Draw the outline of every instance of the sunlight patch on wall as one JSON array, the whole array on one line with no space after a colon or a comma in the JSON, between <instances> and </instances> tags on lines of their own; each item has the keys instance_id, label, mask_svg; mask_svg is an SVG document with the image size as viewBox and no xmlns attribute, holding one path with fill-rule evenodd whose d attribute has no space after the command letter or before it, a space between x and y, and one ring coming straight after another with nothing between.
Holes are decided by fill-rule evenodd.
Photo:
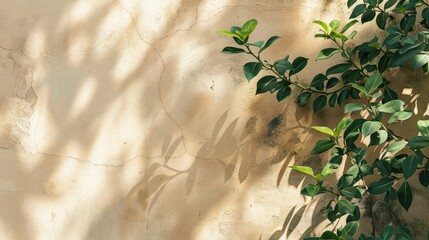
<instances>
[{"instance_id":1,"label":"sunlight patch on wall","mask_svg":"<svg viewBox=\"0 0 429 240\"><path fill-rule=\"evenodd\" d=\"M85 111L88 105L93 98L96 93L97 87L97 82L95 78L91 76L90 76L85 80L81 82L83 83L79 86L79 90L78 90L70 109L70 116L71 118L75 118L79 116L82 112L83 111Z\"/></svg>"},{"instance_id":2,"label":"sunlight patch on wall","mask_svg":"<svg viewBox=\"0 0 429 240\"><path fill-rule=\"evenodd\" d=\"M25 49L26 49L30 57L34 59L41 59L44 55L46 51L46 42L47 42L45 30L39 27L35 27L30 34L27 40Z\"/></svg>"}]
</instances>

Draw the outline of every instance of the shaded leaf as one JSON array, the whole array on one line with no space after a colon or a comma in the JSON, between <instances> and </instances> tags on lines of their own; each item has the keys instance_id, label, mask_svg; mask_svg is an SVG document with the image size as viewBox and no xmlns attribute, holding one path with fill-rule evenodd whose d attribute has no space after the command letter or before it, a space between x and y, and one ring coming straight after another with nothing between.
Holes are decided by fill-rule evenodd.
<instances>
[{"instance_id":1,"label":"shaded leaf","mask_svg":"<svg viewBox=\"0 0 429 240\"><path fill-rule=\"evenodd\" d=\"M369 186L368 191L369 192L376 195L384 193L388 191L391 186L392 186L396 179L391 177L384 177L382 178L376 182L373 183Z\"/></svg>"},{"instance_id":2,"label":"shaded leaf","mask_svg":"<svg viewBox=\"0 0 429 240\"><path fill-rule=\"evenodd\" d=\"M264 46L259 50L259 54L260 53L269 47L277 40L281 37L278 36L272 36L272 37L268 39Z\"/></svg>"},{"instance_id":3,"label":"shaded leaf","mask_svg":"<svg viewBox=\"0 0 429 240\"><path fill-rule=\"evenodd\" d=\"M335 146L335 143L327 139L325 139L317 142L313 149L312 148L311 154L319 154L324 152Z\"/></svg>"},{"instance_id":4,"label":"shaded leaf","mask_svg":"<svg viewBox=\"0 0 429 240\"><path fill-rule=\"evenodd\" d=\"M245 76L247 79L249 81L255 77L261 70L263 66L262 63L258 62L248 62L250 63L246 63L243 67L243 69Z\"/></svg>"},{"instance_id":5,"label":"shaded leaf","mask_svg":"<svg viewBox=\"0 0 429 240\"><path fill-rule=\"evenodd\" d=\"M406 181L401 185L401 186L398 191L398 198L399 202L404 209L408 210L410 207L413 199L413 195L410 184ZM398 236L399 234L399 229L398 231Z\"/></svg>"}]
</instances>

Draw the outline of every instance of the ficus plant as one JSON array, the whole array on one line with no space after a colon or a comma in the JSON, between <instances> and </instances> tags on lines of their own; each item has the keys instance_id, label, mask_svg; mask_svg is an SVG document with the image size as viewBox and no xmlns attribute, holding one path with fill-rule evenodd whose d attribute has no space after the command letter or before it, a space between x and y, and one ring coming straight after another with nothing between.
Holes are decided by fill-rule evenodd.
<instances>
[{"instance_id":1,"label":"ficus plant","mask_svg":"<svg viewBox=\"0 0 429 240\"><path fill-rule=\"evenodd\" d=\"M334 129L324 126L312 126L314 130L325 134L326 138L317 142L312 149L311 154L329 153L330 158L320 172L316 172L309 166L291 166L291 168L309 176L313 181L302 189L301 194L312 197L322 194L327 194L333 198L323 210L328 220L340 227L325 231L320 237L310 237L306 239L413 239L411 230L404 226L395 229L391 226L385 226L380 232L376 232L373 225L372 232L358 235L361 216L361 210L358 206L361 201L371 195L383 195L386 202L398 202L407 212L413 203L413 184L419 183L424 187L429 187L429 156L425 153L429 145L429 120L420 119L412 123L418 132L415 136L408 138L395 133L394 127L415 115L410 107L401 98L391 85L390 69L409 67L414 71L429 73L429 4L423 0L347 0L347 7L351 9L350 19L344 24L337 20L333 20L328 23L320 20L313 21L320 27L320 32L314 36L331 42L331 47L321 49L315 60L325 60L339 54L341 61L327 68L326 72L315 75L311 81L301 81L296 77L306 66L309 59L301 56L293 58L288 55L273 62L262 59L261 54L280 38L274 35L265 41L250 41L251 34L259 23L254 19L247 21L242 27L232 26L229 31L223 30L217 32L233 38L237 45L225 47L222 52L228 54L248 54L255 60L244 64L243 69L245 78L250 81L257 77L256 94L270 93L275 95L279 102L296 95L296 103L300 106L310 105L315 113L328 106L332 108L343 108L345 116L338 123ZM362 24L371 24L380 29L379 36L373 36L365 42L354 45L350 44L358 33L356 29ZM346 168L333 187L325 183L325 179L337 171L338 167L343 164ZM372 153L370 157L367 153L370 149ZM416 177L419 181L409 181Z\"/></svg>"}]
</instances>

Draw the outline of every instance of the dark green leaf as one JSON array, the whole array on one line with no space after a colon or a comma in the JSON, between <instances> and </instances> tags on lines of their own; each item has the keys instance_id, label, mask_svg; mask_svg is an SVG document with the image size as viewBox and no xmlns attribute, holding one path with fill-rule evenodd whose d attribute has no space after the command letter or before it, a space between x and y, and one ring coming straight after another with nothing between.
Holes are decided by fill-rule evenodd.
<instances>
[{"instance_id":1,"label":"dark green leaf","mask_svg":"<svg viewBox=\"0 0 429 240\"><path fill-rule=\"evenodd\" d=\"M394 100L387 102L381 105L378 109L379 112L390 113L394 113L399 111L403 111L404 109L404 102L400 100Z\"/></svg>"},{"instance_id":2,"label":"dark green leaf","mask_svg":"<svg viewBox=\"0 0 429 240\"><path fill-rule=\"evenodd\" d=\"M429 21L429 7L425 7L427 8L423 9L422 14L423 19L427 21Z\"/></svg>"},{"instance_id":3,"label":"dark green leaf","mask_svg":"<svg viewBox=\"0 0 429 240\"><path fill-rule=\"evenodd\" d=\"M325 87L330 88L335 87L340 81L338 78L334 77L333 77L329 79L327 83L327 86Z\"/></svg>"},{"instance_id":4,"label":"dark green leaf","mask_svg":"<svg viewBox=\"0 0 429 240\"><path fill-rule=\"evenodd\" d=\"M321 95L319 96L314 100L313 105L313 111L316 113L322 109L322 108L326 106L327 102L327 96L325 95Z\"/></svg>"},{"instance_id":5,"label":"dark green leaf","mask_svg":"<svg viewBox=\"0 0 429 240\"><path fill-rule=\"evenodd\" d=\"M357 231L359 227L359 221L350 221L352 222L348 222L343 228L338 231L340 236L354 236L354 235Z\"/></svg>"},{"instance_id":6,"label":"dark green leaf","mask_svg":"<svg viewBox=\"0 0 429 240\"><path fill-rule=\"evenodd\" d=\"M417 155L414 154L406 158L405 161L402 162L402 166L404 178L407 179L409 178L416 172L419 160Z\"/></svg>"},{"instance_id":7,"label":"dark green leaf","mask_svg":"<svg viewBox=\"0 0 429 240\"><path fill-rule=\"evenodd\" d=\"M412 29L415 24L416 20L416 15L410 15L406 16L403 20L400 25L401 27L404 31L404 32L408 32Z\"/></svg>"},{"instance_id":8,"label":"dark green leaf","mask_svg":"<svg viewBox=\"0 0 429 240\"><path fill-rule=\"evenodd\" d=\"M343 200L339 200L337 204L338 206L338 210L342 212L350 215L354 215L355 211L355 210L357 207L358 206L354 205L347 200L345 199L341 199Z\"/></svg>"},{"instance_id":9,"label":"dark green leaf","mask_svg":"<svg viewBox=\"0 0 429 240\"><path fill-rule=\"evenodd\" d=\"M259 94L264 93L269 91L276 86L277 81L277 77L273 76L264 76L258 81L257 85L256 94Z\"/></svg>"},{"instance_id":10,"label":"dark green leaf","mask_svg":"<svg viewBox=\"0 0 429 240\"><path fill-rule=\"evenodd\" d=\"M303 106L305 106L308 102L312 94L311 92L302 92L297 98L297 104L302 107Z\"/></svg>"},{"instance_id":11,"label":"dark green leaf","mask_svg":"<svg viewBox=\"0 0 429 240\"><path fill-rule=\"evenodd\" d=\"M349 8L354 5L357 1L358 0L348 0L347 3L347 7Z\"/></svg>"},{"instance_id":12,"label":"dark green leaf","mask_svg":"<svg viewBox=\"0 0 429 240\"><path fill-rule=\"evenodd\" d=\"M397 232L396 240L413 240L412 235L410 230L404 227L402 227L398 229Z\"/></svg>"},{"instance_id":13,"label":"dark green leaf","mask_svg":"<svg viewBox=\"0 0 429 240\"><path fill-rule=\"evenodd\" d=\"M389 0L385 3L384 8L387 9L393 6L398 0Z\"/></svg>"},{"instance_id":14,"label":"dark green leaf","mask_svg":"<svg viewBox=\"0 0 429 240\"><path fill-rule=\"evenodd\" d=\"M335 93L331 95L328 102L329 106L332 108L334 107L337 99L337 94Z\"/></svg>"},{"instance_id":15,"label":"dark green leaf","mask_svg":"<svg viewBox=\"0 0 429 240\"><path fill-rule=\"evenodd\" d=\"M399 33L395 33L397 32L389 34L385 39L384 38L383 45L388 46L392 45L398 42L399 42L399 41L402 37L403 36Z\"/></svg>"},{"instance_id":16,"label":"dark green leaf","mask_svg":"<svg viewBox=\"0 0 429 240\"><path fill-rule=\"evenodd\" d=\"M272 37L268 39L264 46L259 50L259 54L260 53L266 49L274 43L274 42L280 38L281 37L276 36L272 36Z\"/></svg>"},{"instance_id":17,"label":"dark green leaf","mask_svg":"<svg viewBox=\"0 0 429 240\"><path fill-rule=\"evenodd\" d=\"M381 12L377 15L376 22L376 23L379 28L384 30L385 27L388 19L389 18L389 14L385 12Z\"/></svg>"},{"instance_id":18,"label":"dark green leaf","mask_svg":"<svg viewBox=\"0 0 429 240\"><path fill-rule=\"evenodd\" d=\"M383 81L382 77L378 74L375 74L373 75L367 79L367 80L364 87L365 87L365 91L368 95L373 93L383 82Z\"/></svg>"},{"instance_id":19,"label":"dark green leaf","mask_svg":"<svg viewBox=\"0 0 429 240\"><path fill-rule=\"evenodd\" d=\"M408 210L410 207L413 199L413 195L410 184L409 184L406 180L401 186L398 191L398 198L399 202L404 209ZM399 235L399 232L398 233Z\"/></svg>"},{"instance_id":20,"label":"dark green leaf","mask_svg":"<svg viewBox=\"0 0 429 240\"><path fill-rule=\"evenodd\" d=\"M382 103L390 102L390 101L398 99L398 94L394 91L388 87L386 87L383 94L383 98Z\"/></svg>"},{"instance_id":21,"label":"dark green leaf","mask_svg":"<svg viewBox=\"0 0 429 240\"><path fill-rule=\"evenodd\" d=\"M326 75L329 76L327 75L342 73L349 69L352 65L351 63L341 63L343 64L338 64L331 67L326 71Z\"/></svg>"},{"instance_id":22,"label":"dark green leaf","mask_svg":"<svg viewBox=\"0 0 429 240\"><path fill-rule=\"evenodd\" d=\"M323 74L320 73L316 75L313 79L310 84L310 87L313 87L317 89L318 90L322 90L324 87L324 81L328 80L327 79L327 77Z\"/></svg>"},{"instance_id":23,"label":"dark green leaf","mask_svg":"<svg viewBox=\"0 0 429 240\"><path fill-rule=\"evenodd\" d=\"M253 43L249 43L250 46L254 46L260 48L261 48L264 43L264 41L260 40L262 41L258 41Z\"/></svg>"},{"instance_id":24,"label":"dark green leaf","mask_svg":"<svg viewBox=\"0 0 429 240\"><path fill-rule=\"evenodd\" d=\"M322 50L321 50L318 55L316 59L317 60L323 60L328 59L334 55L336 53L340 51L339 49L335 48L326 48Z\"/></svg>"},{"instance_id":25,"label":"dark green leaf","mask_svg":"<svg viewBox=\"0 0 429 240\"><path fill-rule=\"evenodd\" d=\"M326 231L321 235L320 239L327 240L337 240L338 238L335 233L334 233L330 231Z\"/></svg>"},{"instance_id":26,"label":"dark green leaf","mask_svg":"<svg viewBox=\"0 0 429 240\"><path fill-rule=\"evenodd\" d=\"M429 137L427 136L417 136L415 137L410 139L407 145L411 148L414 149L420 149L429 146Z\"/></svg>"},{"instance_id":27,"label":"dark green leaf","mask_svg":"<svg viewBox=\"0 0 429 240\"><path fill-rule=\"evenodd\" d=\"M422 186L427 187L429 186L429 170L425 169L426 170L422 170L419 174L419 180L422 185Z\"/></svg>"},{"instance_id":28,"label":"dark green leaf","mask_svg":"<svg viewBox=\"0 0 429 240\"><path fill-rule=\"evenodd\" d=\"M388 137L388 133L384 130L378 130L377 132L371 135L371 140L369 146L379 145L384 143L387 139Z\"/></svg>"},{"instance_id":29,"label":"dark green leaf","mask_svg":"<svg viewBox=\"0 0 429 240\"><path fill-rule=\"evenodd\" d=\"M358 20L355 19L350 21L346 24L345 24L340 32L343 33L345 32L351 27L357 23L358 23Z\"/></svg>"},{"instance_id":30,"label":"dark green leaf","mask_svg":"<svg viewBox=\"0 0 429 240\"><path fill-rule=\"evenodd\" d=\"M347 89L343 89L340 93L337 99L337 101L338 105L342 106L342 105L346 99L348 95L348 91Z\"/></svg>"},{"instance_id":31,"label":"dark green leaf","mask_svg":"<svg viewBox=\"0 0 429 240\"><path fill-rule=\"evenodd\" d=\"M387 70L387 69L389 65L389 63L391 59L391 57L387 55L383 55L379 60L378 65L378 70L380 74Z\"/></svg>"},{"instance_id":32,"label":"dark green leaf","mask_svg":"<svg viewBox=\"0 0 429 240\"><path fill-rule=\"evenodd\" d=\"M356 5L352 12L352 13L349 18L351 18L349 19L355 18L359 16L364 13L366 9L366 5L364 4L359 4L357 5Z\"/></svg>"},{"instance_id":33,"label":"dark green leaf","mask_svg":"<svg viewBox=\"0 0 429 240\"><path fill-rule=\"evenodd\" d=\"M250 63L246 63L243 67L243 70L246 77L248 81L249 81L255 77L261 71L262 67L262 63L258 62L248 62Z\"/></svg>"},{"instance_id":34,"label":"dark green leaf","mask_svg":"<svg viewBox=\"0 0 429 240\"><path fill-rule=\"evenodd\" d=\"M376 182L373 183L369 186L368 191L369 192L376 195L384 193L389 190L389 189L393 184L395 182L395 178L389 177L384 177L382 178Z\"/></svg>"},{"instance_id":35,"label":"dark green leaf","mask_svg":"<svg viewBox=\"0 0 429 240\"><path fill-rule=\"evenodd\" d=\"M392 57L389 67L396 67L404 64L412 57L421 52L422 51L418 48L415 48L411 49L402 54L399 53L399 51L395 52Z\"/></svg>"},{"instance_id":36,"label":"dark green leaf","mask_svg":"<svg viewBox=\"0 0 429 240\"><path fill-rule=\"evenodd\" d=\"M396 190L392 187L386 192L385 199L386 202L392 201L396 201L398 199L398 195Z\"/></svg>"},{"instance_id":37,"label":"dark green leaf","mask_svg":"<svg viewBox=\"0 0 429 240\"><path fill-rule=\"evenodd\" d=\"M376 12L373 10L367 9L369 10L367 10L363 13L361 18L362 24L368 22L372 21L376 15Z\"/></svg>"},{"instance_id":38,"label":"dark green leaf","mask_svg":"<svg viewBox=\"0 0 429 240\"><path fill-rule=\"evenodd\" d=\"M340 190L341 194L344 196L352 198L361 198L361 194L356 188L351 186L347 186Z\"/></svg>"},{"instance_id":39,"label":"dark green leaf","mask_svg":"<svg viewBox=\"0 0 429 240\"><path fill-rule=\"evenodd\" d=\"M311 154L319 154L324 152L335 146L335 143L327 139L325 139L317 142L313 149L312 148Z\"/></svg>"},{"instance_id":40,"label":"dark green leaf","mask_svg":"<svg viewBox=\"0 0 429 240\"><path fill-rule=\"evenodd\" d=\"M232 47L225 47L222 51L222 53L231 54L236 54L245 52L245 50L240 48Z\"/></svg>"},{"instance_id":41,"label":"dark green leaf","mask_svg":"<svg viewBox=\"0 0 429 240\"><path fill-rule=\"evenodd\" d=\"M290 96L291 92L291 88L288 86L282 86L284 87L280 88L276 95L277 101L279 101L279 102L285 99L289 96Z\"/></svg>"},{"instance_id":42,"label":"dark green leaf","mask_svg":"<svg viewBox=\"0 0 429 240\"><path fill-rule=\"evenodd\" d=\"M289 76L291 76L299 72L304 69L307 64L308 60L308 58L301 57L297 57L292 63L292 68L289 73Z\"/></svg>"}]
</instances>

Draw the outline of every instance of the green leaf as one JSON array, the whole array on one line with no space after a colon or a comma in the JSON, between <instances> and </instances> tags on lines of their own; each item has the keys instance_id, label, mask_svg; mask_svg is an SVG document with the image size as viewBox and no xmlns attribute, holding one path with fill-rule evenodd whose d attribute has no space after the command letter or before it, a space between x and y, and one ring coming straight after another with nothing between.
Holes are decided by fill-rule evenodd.
<instances>
[{"instance_id":1,"label":"green leaf","mask_svg":"<svg viewBox=\"0 0 429 240\"><path fill-rule=\"evenodd\" d=\"M305 189L304 193L307 193L309 196L315 196L315 195L319 194L320 190L321 190L320 185L316 184L308 184ZM302 191L301 193L303 193ZM305 195L307 194L303 194Z\"/></svg>"},{"instance_id":2,"label":"green leaf","mask_svg":"<svg viewBox=\"0 0 429 240\"><path fill-rule=\"evenodd\" d=\"M289 73L289 76L291 76L299 72L304 69L307 64L308 60L308 58L301 57L297 57L292 63L292 68Z\"/></svg>"},{"instance_id":3,"label":"green leaf","mask_svg":"<svg viewBox=\"0 0 429 240\"><path fill-rule=\"evenodd\" d=\"M422 186L427 187L429 186L429 170L425 169L426 170L422 170L419 174L419 180L422 185Z\"/></svg>"},{"instance_id":4,"label":"green leaf","mask_svg":"<svg viewBox=\"0 0 429 240\"><path fill-rule=\"evenodd\" d=\"M329 134L327 135L334 136L334 133L330 128L322 126L314 126L310 127L322 133Z\"/></svg>"},{"instance_id":5,"label":"green leaf","mask_svg":"<svg viewBox=\"0 0 429 240\"><path fill-rule=\"evenodd\" d=\"M415 24L416 20L416 15L410 15L406 16L403 20L400 25L401 27L404 31L404 32L408 32L412 29Z\"/></svg>"},{"instance_id":6,"label":"green leaf","mask_svg":"<svg viewBox=\"0 0 429 240\"><path fill-rule=\"evenodd\" d=\"M277 101L279 102L285 99L289 96L290 96L291 92L291 88L288 86L282 86L284 87L280 88L276 95Z\"/></svg>"},{"instance_id":7,"label":"green leaf","mask_svg":"<svg viewBox=\"0 0 429 240\"><path fill-rule=\"evenodd\" d=\"M342 130L348 127L353 121L352 119L348 118L343 118L338 124L336 128L335 129L334 134L335 138L337 138Z\"/></svg>"},{"instance_id":8,"label":"green leaf","mask_svg":"<svg viewBox=\"0 0 429 240\"><path fill-rule=\"evenodd\" d=\"M338 20L333 20L329 23L329 27L334 30L335 30L340 26L341 22Z\"/></svg>"},{"instance_id":9,"label":"green leaf","mask_svg":"<svg viewBox=\"0 0 429 240\"><path fill-rule=\"evenodd\" d=\"M319 20L316 20L312 22L320 26L321 28L324 32L324 33L329 34L330 32L328 25L324 22Z\"/></svg>"},{"instance_id":10,"label":"green leaf","mask_svg":"<svg viewBox=\"0 0 429 240\"><path fill-rule=\"evenodd\" d=\"M245 50L240 48L232 47L225 47L222 51L222 53L231 54L236 54L245 52Z\"/></svg>"},{"instance_id":11,"label":"green leaf","mask_svg":"<svg viewBox=\"0 0 429 240\"><path fill-rule=\"evenodd\" d=\"M427 136L417 136L415 137L410 139L407 145L411 148L414 149L419 149L424 148L428 146L429 146L429 137Z\"/></svg>"},{"instance_id":12,"label":"green leaf","mask_svg":"<svg viewBox=\"0 0 429 240\"><path fill-rule=\"evenodd\" d=\"M326 231L321 235L320 239L327 240L338 240L338 238L335 233L334 233L330 231Z\"/></svg>"},{"instance_id":13,"label":"green leaf","mask_svg":"<svg viewBox=\"0 0 429 240\"><path fill-rule=\"evenodd\" d=\"M376 133L371 135L371 140L369 146L378 145L382 144L387 140L388 136L388 135L387 131L383 130L378 130Z\"/></svg>"},{"instance_id":14,"label":"green leaf","mask_svg":"<svg viewBox=\"0 0 429 240\"><path fill-rule=\"evenodd\" d=\"M269 91L275 87L277 82L277 78L274 76L264 76L258 81L257 85L256 94L259 94L264 93Z\"/></svg>"},{"instance_id":15,"label":"green leaf","mask_svg":"<svg viewBox=\"0 0 429 240\"><path fill-rule=\"evenodd\" d=\"M421 135L425 136L429 136L429 120L420 120L418 121L417 122L417 123L419 130L421 134Z\"/></svg>"},{"instance_id":16,"label":"green leaf","mask_svg":"<svg viewBox=\"0 0 429 240\"><path fill-rule=\"evenodd\" d=\"M389 14L386 12L381 12L377 15L376 22L377 26L381 29L384 30L388 19L389 18Z\"/></svg>"},{"instance_id":17,"label":"green leaf","mask_svg":"<svg viewBox=\"0 0 429 240\"><path fill-rule=\"evenodd\" d=\"M397 232L396 240L413 240L411 233L412 232L408 229L404 227L402 227L398 229Z\"/></svg>"},{"instance_id":18,"label":"green leaf","mask_svg":"<svg viewBox=\"0 0 429 240\"><path fill-rule=\"evenodd\" d=\"M226 30L219 30L215 33L220 34L226 36L230 36L238 38L242 40L243 40L240 35L237 34Z\"/></svg>"},{"instance_id":19,"label":"green leaf","mask_svg":"<svg viewBox=\"0 0 429 240\"><path fill-rule=\"evenodd\" d=\"M376 182L373 183L369 186L368 191L369 192L376 195L384 193L388 191L391 186L392 186L396 179L391 177L384 177L382 178Z\"/></svg>"},{"instance_id":20,"label":"green leaf","mask_svg":"<svg viewBox=\"0 0 429 240\"><path fill-rule=\"evenodd\" d=\"M367 80L364 87L365 87L365 91L368 95L373 93L375 90L379 88L379 87L383 82L383 81L382 77L378 74L375 74L373 75L367 79Z\"/></svg>"},{"instance_id":21,"label":"green leaf","mask_svg":"<svg viewBox=\"0 0 429 240\"><path fill-rule=\"evenodd\" d=\"M387 151L390 152L397 152L403 149L407 144L407 142L405 141L397 141L393 143L388 144Z\"/></svg>"},{"instance_id":22,"label":"green leaf","mask_svg":"<svg viewBox=\"0 0 429 240\"><path fill-rule=\"evenodd\" d=\"M399 121L403 121L408 119L412 116L412 112L408 111L401 111L394 113L389 119L387 123L388 124L390 124Z\"/></svg>"},{"instance_id":23,"label":"green leaf","mask_svg":"<svg viewBox=\"0 0 429 240\"><path fill-rule=\"evenodd\" d=\"M244 23L244 24L241 30L242 39L245 39L249 37L249 36L253 31L256 27L258 23L257 20L253 19L251 19Z\"/></svg>"},{"instance_id":24,"label":"green leaf","mask_svg":"<svg viewBox=\"0 0 429 240\"><path fill-rule=\"evenodd\" d=\"M404 102L400 100L394 100L387 102L383 104L378 108L378 112L391 113L399 112L404 110Z\"/></svg>"},{"instance_id":25,"label":"green leaf","mask_svg":"<svg viewBox=\"0 0 429 240\"><path fill-rule=\"evenodd\" d=\"M337 94L335 93L331 95L328 102L329 106L332 108L334 107L337 99Z\"/></svg>"},{"instance_id":26,"label":"green leaf","mask_svg":"<svg viewBox=\"0 0 429 240\"><path fill-rule=\"evenodd\" d=\"M399 42L399 41L402 37L403 36L399 33L394 32L394 33L389 34L384 40L382 45L389 46L398 42Z\"/></svg>"},{"instance_id":27,"label":"green leaf","mask_svg":"<svg viewBox=\"0 0 429 240\"><path fill-rule=\"evenodd\" d=\"M384 227L384 228L381 233L380 240L390 240L390 239L393 235L394 234L394 230L392 226L388 226Z\"/></svg>"},{"instance_id":28,"label":"green leaf","mask_svg":"<svg viewBox=\"0 0 429 240\"><path fill-rule=\"evenodd\" d=\"M330 166L325 166L322 170L321 176L322 174L323 178L325 178L330 175L334 173L336 170L336 168L330 168Z\"/></svg>"},{"instance_id":29,"label":"green leaf","mask_svg":"<svg viewBox=\"0 0 429 240\"><path fill-rule=\"evenodd\" d=\"M278 36L272 36L272 37L268 39L264 46L259 50L259 54L260 53L269 47L277 40L281 37Z\"/></svg>"},{"instance_id":30,"label":"green leaf","mask_svg":"<svg viewBox=\"0 0 429 240\"><path fill-rule=\"evenodd\" d=\"M411 49L402 54L399 53L399 51L395 52L392 57L389 67L396 67L405 64L407 61L409 59L417 54L421 52L422 51L418 48L415 48Z\"/></svg>"},{"instance_id":31,"label":"green leaf","mask_svg":"<svg viewBox=\"0 0 429 240\"><path fill-rule=\"evenodd\" d=\"M302 92L299 96L298 94L297 100L297 104L302 107L303 106L305 106L308 102L312 94L311 92Z\"/></svg>"},{"instance_id":32,"label":"green leaf","mask_svg":"<svg viewBox=\"0 0 429 240\"><path fill-rule=\"evenodd\" d=\"M418 54L413 57L412 56L412 60L411 65L413 69L419 68L420 67L429 62L429 55L426 53L421 53L423 54Z\"/></svg>"},{"instance_id":33,"label":"green leaf","mask_svg":"<svg viewBox=\"0 0 429 240\"><path fill-rule=\"evenodd\" d=\"M366 5L364 4L360 4L356 5L351 14L349 18L351 18L349 19L355 18L359 16L364 13L366 9Z\"/></svg>"},{"instance_id":34,"label":"green leaf","mask_svg":"<svg viewBox=\"0 0 429 240\"><path fill-rule=\"evenodd\" d=\"M361 198L361 194L356 188L351 186L347 186L340 190L340 193L344 196L352 198Z\"/></svg>"},{"instance_id":35,"label":"green leaf","mask_svg":"<svg viewBox=\"0 0 429 240\"><path fill-rule=\"evenodd\" d=\"M401 186L398 191L398 198L399 202L404 209L408 210L410 207L413 199L413 195L410 184L406 181L405 181Z\"/></svg>"},{"instance_id":36,"label":"green leaf","mask_svg":"<svg viewBox=\"0 0 429 240\"><path fill-rule=\"evenodd\" d=\"M338 78L334 77L333 77L328 80L326 88L331 88L336 86L340 81Z\"/></svg>"},{"instance_id":37,"label":"green leaf","mask_svg":"<svg viewBox=\"0 0 429 240\"><path fill-rule=\"evenodd\" d=\"M315 177L314 172L312 168L307 166L290 166L289 168L293 169L300 172L304 173L313 177Z\"/></svg>"},{"instance_id":38,"label":"green leaf","mask_svg":"<svg viewBox=\"0 0 429 240\"><path fill-rule=\"evenodd\" d=\"M357 23L358 23L358 20L354 19L350 21L345 25L344 25L341 31L339 32L343 33L345 32L351 27Z\"/></svg>"},{"instance_id":39,"label":"green leaf","mask_svg":"<svg viewBox=\"0 0 429 240\"><path fill-rule=\"evenodd\" d=\"M342 212L350 215L354 215L355 211L355 210L357 207L358 206L354 205L347 200L345 199L342 199L337 202L338 210Z\"/></svg>"},{"instance_id":40,"label":"green leaf","mask_svg":"<svg viewBox=\"0 0 429 240\"><path fill-rule=\"evenodd\" d=\"M258 41L253 43L249 43L250 46L254 46L260 48L261 48L264 43L264 41L262 40L260 41Z\"/></svg>"},{"instance_id":41,"label":"green leaf","mask_svg":"<svg viewBox=\"0 0 429 240\"><path fill-rule=\"evenodd\" d=\"M359 228L359 221L350 221L352 222L348 222L341 230L340 228L338 232L340 236L354 236L357 231Z\"/></svg>"},{"instance_id":42,"label":"green leaf","mask_svg":"<svg viewBox=\"0 0 429 240\"><path fill-rule=\"evenodd\" d=\"M409 178L416 172L419 160L417 155L415 154L414 154L404 159L406 160L402 162L402 166L404 178L407 179Z\"/></svg>"},{"instance_id":43,"label":"green leaf","mask_svg":"<svg viewBox=\"0 0 429 240\"><path fill-rule=\"evenodd\" d=\"M362 103L350 103L346 104L346 105L344 113L354 112L359 111L361 111L366 108L366 105Z\"/></svg>"},{"instance_id":44,"label":"green leaf","mask_svg":"<svg viewBox=\"0 0 429 240\"><path fill-rule=\"evenodd\" d=\"M394 91L388 87L386 87L383 93L383 98L382 103L384 103L394 100L398 99L398 94Z\"/></svg>"},{"instance_id":45,"label":"green leaf","mask_svg":"<svg viewBox=\"0 0 429 240\"><path fill-rule=\"evenodd\" d=\"M354 5L357 1L358 0L348 0L347 3L347 7L349 8Z\"/></svg>"},{"instance_id":46,"label":"green leaf","mask_svg":"<svg viewBox=\"0 0 429 240\"><path fill-rule=\"evenodd\" d=\"M382 124L378 121L366 121L362 126L362 135L365 137L370 135L374 133L380 129L381 125Z\"/></svg>"},{"instance_id":47,"label":"green leaf","mask_svg":"<svg viewBox=\"0 0 429 240\"><path fill-rule=\"evenodd\" d=\"M336 48L326 48L322 50L321 50L316 58L316 62L318 60L323 60L328 59L334 55L334 54L339 52L340 50Z\"/></svg>"},{"instance_id":48,"label":"green leaf","mask_svg":"<svg viewBox=\"0 0 429 240\"><path fill-rule=\"evenodd\" d=\"M261 71L262 67L262 63L260 62L248 62L243 66L243 70L246 77L248 81L249 81L255 77Z\"/></svg>"},{"instance_id":49,"label":"green leaf","mask_svg":"<svg viewBox=\"0 0 429 240\"><path fill-rule=\"evenodd\" d=\"M386 192L385 199L386 202L392 201L396 201L398 199L398 195L396 190L392 187Z\"/></svg>"},{"instance_id":50,"label":"green leaf","mask_svg":"<svg viewBox=\"0 0 429 240\"><path fill-rule=\"evenodd\" d=\"M384 8L387 9L393 6L398 0L389 0L385 3Z\"/></svg>"},{"instance_id":51,"label":"green leaf","mask_svg":"<svg viewBox=\"0 0 429 240\"><path fill-rule=\"evenodd\" d=\"M348 91L347 89L343 89L340 93L337 100L338 105L342 106L342 105L348 96Z\"/></svg>"},{"instance_id":52,"label":"green leaf","mask_svg":"<svg viewBox=\"0 0 429 240\"><path fill-rule=\"evenodd\" d=\"M372 21L375 17L376 16L376 12L373 10L367 9L369 10L367 10L363 13L361 19L363 25L364 23Z\"/></svg>"},{"instance_id":53,"label":"green leaf","mask_svg":"<svg viewBox=\"0 0 429 240\"><path fill-rule=\"evenodd\" d=\"M326 106L327 102L327 96L325 95L321 95L319 96L314 100L313 105L313 109L314 113L316 113L322 109L322 108Z\"/></svg>"},{"instance_id":54,"label":"green leaf","mask_svg":"<svg viewBox=\"0 0 429 240\"><path fill-rule=\"evenodd\" d=\"M319 154L324 152L330 149L335 146L335 143L330 140L326 139L325 139L317 142L313 149L312 148L311 154Z\"/></svg>"},{"instance_id":55,"label":"green leaf","mask_svg":"<svg viewBox=\"0 0 429 240\"><path fill-rule=\"evenodd\" d=\"M351 63L341 63L343 64L338 64L331 67L326 71L326 76L333 74L343 73L344 72L349 69L352 65Z\"/></svg>"},{"instance_id":56,"label":"green leaf","mask_svg":"<svg viewBox=\"0 0 429 240\"><path fill-rule=\"evenodd\" d=\"M387 55L383 55L379 60L378 65L378 70L380 74L386 71L389 65L389 63L391 59L391 57Z\"/></svg>"},{"instance_id":57,"label":"green leaf","mask_svg":"<svg viewBox=\"0 0 429 240\"><path fill-rule=\"evenodd\" d=\"M310 84L310 87L313 87L318 90L323 90L324 86L324 81L328 80L327 79L327 77L323 74L320 73L316 75L313 79Z\"/></svg>"}]
</instances>

